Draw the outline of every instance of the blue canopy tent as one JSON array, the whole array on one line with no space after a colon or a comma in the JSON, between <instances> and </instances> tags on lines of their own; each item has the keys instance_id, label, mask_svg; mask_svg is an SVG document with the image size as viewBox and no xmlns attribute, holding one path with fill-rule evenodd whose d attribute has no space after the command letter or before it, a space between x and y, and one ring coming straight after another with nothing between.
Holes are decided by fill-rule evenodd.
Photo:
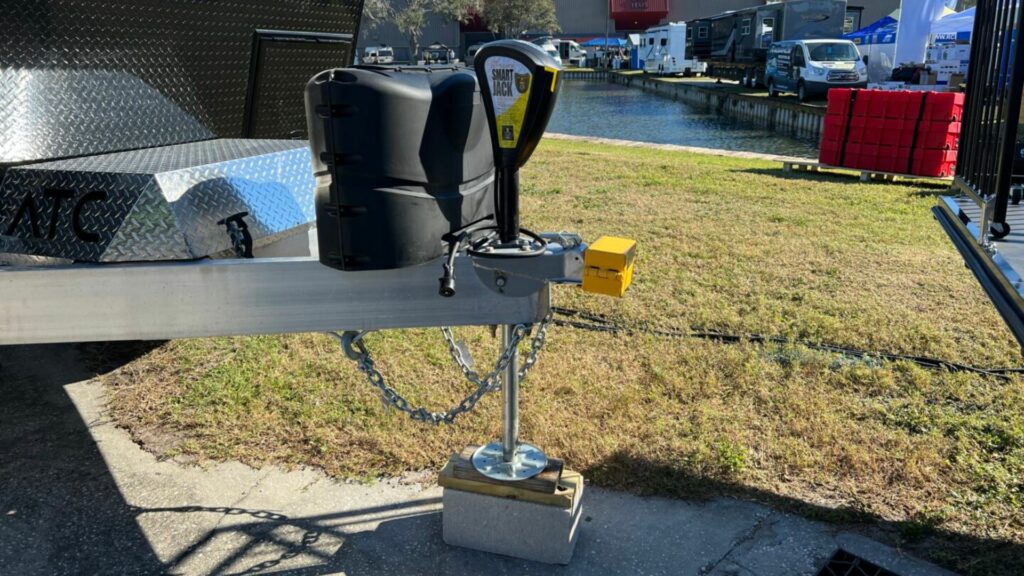
<instances>
[{"instance_id":1,"label":"blue canopy tent","mask_svg":"<svg viewBox=\"0 0 1024 576\"><path fill-rule=\"evenodd\" d=\"M895 50L898 21L891 16L887 16L859 30L846 34L843 38L850 40L857 45L862 55L868 56L868 73L870 82L883 82L889 78L894 67L893 60Z\"/></svg>"},{"instance_id":2,"label":"blue canopy tent","mask_svg":"<svg viewBox=\"0 0 1024 576\"><path fill-rule=\"evenodd\" d=\"M602 48L606 46L606 45L611 48L625 48L627 45L627 39L616 37L597 37L580 44L583 47L597 47Z\"/></svg>"},{"instance_id":3,"label":"blue canopy tent","mask_svg":"<svg viewBox=\"0 0 1024 576\"><path fill-rule=\"evenodd\" d=\"M892 43L895 41L895 37L898 21L891 16L887 16L859 30L844 35L843 38L850 40L859 45L869 44Z\"/></svg>"}]
</instances>

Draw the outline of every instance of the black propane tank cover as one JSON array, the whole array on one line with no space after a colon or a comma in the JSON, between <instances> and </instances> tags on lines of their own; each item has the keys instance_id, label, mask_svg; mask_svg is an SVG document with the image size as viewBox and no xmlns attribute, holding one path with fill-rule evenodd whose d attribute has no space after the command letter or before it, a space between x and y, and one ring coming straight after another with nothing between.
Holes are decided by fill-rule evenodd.
<instances>
[{"instance_id":1,"label":"black propane tank cover","mask_svg":"<svg viewBox=\"0 0 1024 576\"><path fill-rule=\"evenodd\" d=\"M378 270L414 266L440 257L444 250L442 236L493 214L494 164L483 103L475 75L464 69L403 69L395 67L369 66L326 71L313 78L307 87L306 102L314 171L317 178L316 203L320 259L324 265L343 270Z\"/></svg>"}]
</instances>

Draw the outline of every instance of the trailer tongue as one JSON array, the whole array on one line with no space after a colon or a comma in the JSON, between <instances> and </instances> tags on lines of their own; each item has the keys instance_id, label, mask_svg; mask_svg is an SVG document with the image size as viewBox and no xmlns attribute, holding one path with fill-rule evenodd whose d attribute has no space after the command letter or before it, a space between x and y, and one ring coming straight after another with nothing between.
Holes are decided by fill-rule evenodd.
<instances>
[{"instance_id":1,"label":"trailer tongue","mask_svg":"<svg viewBox=\"0 0 1024 576\"><path fill-rule=\"evenodd\" d=\"M385 402L422 422L446 425L470 410L488 393L501 390L505 399L503 439L477 450L452 494L491 494L488 482L508 482L518 499L571 504L558 512L561 548L554 561L568 561L579 522L582 481L577 473L570 488L561 483L561 470L539 449L518 439L518 387L546 342L552 284L582 285L586 291L622 296L632 279L635 242L607 237L589 246L573 233L537 233L519 227L519 173L542 137L558 93L560 65L534 45L510 40L484 46L475 57L476 74L461 68L350 67L362 2L252 1L223 14L219 3L169 0L75 2L15 0L6 10L0 42L0 235L0 260L21 264L0 267L0 344L133 340L315 331L331 332ZM454 407L441 411L413 407L375 366L364 337L369 330L438 326L472 391ZM448 326L502 325L502 350L492 371L479 375ZM500 523L511 518L503 498L462 519L467 526L489 513ZM530 354L520 366L519 345L530 339ZM544 472L544 481L521 484ZM497 550L471 541L461 545Z\"/></svg>"}]
</instances>

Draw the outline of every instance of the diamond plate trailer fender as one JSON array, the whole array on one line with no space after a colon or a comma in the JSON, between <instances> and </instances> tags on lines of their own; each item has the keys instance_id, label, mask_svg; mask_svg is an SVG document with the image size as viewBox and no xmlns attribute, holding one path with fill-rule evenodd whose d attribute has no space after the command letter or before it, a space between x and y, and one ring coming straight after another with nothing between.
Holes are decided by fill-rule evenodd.
<instances>
[{"instance_id":1,"label":"diamond plate trailer fender","mask_svg":"<svg viewBox=\"0 0 1024 576\"><path fill-rule=\"evenodd\" d=\"M32 164L8 169L0 184L0 252L91 262L132 262L193 259L230 253L233 245L224 223L234 217L243 219L257 248L288 235L306 232L316 220L312 191L315 185L308 147L304 141L224 139Z\"/></svg>"}]
</instances>

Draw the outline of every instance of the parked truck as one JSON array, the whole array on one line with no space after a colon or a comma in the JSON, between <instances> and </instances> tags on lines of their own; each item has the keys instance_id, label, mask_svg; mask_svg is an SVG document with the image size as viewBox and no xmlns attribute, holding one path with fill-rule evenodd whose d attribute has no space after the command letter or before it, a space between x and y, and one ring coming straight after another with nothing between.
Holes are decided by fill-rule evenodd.
<instances>
[{"instance_id":1,"label":"parked truck","mask_svg":"<svg viewBox=\"0 0 1024 576\"><path fill-rule=\"evenodd\" d=\"M691 58L687 53L687 46L688 28L686 22L676 22L648 29L644 35L644 45L641 51L641 57L644 61L644 73L663 75L702 75L706 69L706 64Z\"/></svg>"},{"instance_id":2,"label":"parked truck","mask_svg":"<svg viewBox=\"0 0 1024 576\"><path fill-rule=\"evenodd\" d=\"M775 41L833 39L842 37L847 10L847 0L790 0L785 2L775 3L728 12L709 18L710 50L708 54L708 75L737 80L746 86L755 87L763 85L768 52Z\"/></svg>"},{"instance_id":3,"label":"parked truck","mask_svg":"<svg viewBox=\"0 0 1024 576\"><path fill-rule=\"evenodd\" d=\"M417 64L423 66L451 66L459 63L456 58L455 51L442 43L435 42L421 50L421 54Z\"/></svg>"}]
</instances>

